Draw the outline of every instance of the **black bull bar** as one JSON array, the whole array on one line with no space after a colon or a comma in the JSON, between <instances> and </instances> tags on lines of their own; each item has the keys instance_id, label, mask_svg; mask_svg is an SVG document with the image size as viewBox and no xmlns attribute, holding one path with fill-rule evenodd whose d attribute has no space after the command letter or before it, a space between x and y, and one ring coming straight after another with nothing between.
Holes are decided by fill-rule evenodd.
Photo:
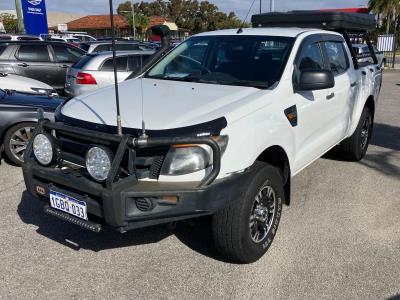
<instances>
[{"instance_id":1,"label":"black bull bar","mask_svg":"<svg viewBox=\"0 0 400 300\"><path fill-rule=\"evenodd\" d=\"M213 160L211 170L199 184L199 188L208 186L213 183L220 173L221 165L221 150L217 142L211 137L195 137L191 136L173 137L135 137L129 134L120 135L100 132L66 125L58 122L53 123L46 120L40 120L37 126L34 134L26 150L24 158L26 162L35 162L32 154L33 150L33 142L36 135L55 131L80 140L95 144L106 145L111 143L118 144L118 147L114 157L108 177L105 181L106 188L111 188L116 181L123 157L126 151L129 150L129 168L134 168L134 158L136 154L135 150L153 147L178 145L185 144L206 145L210 147L213 153ZM58 154L62 160L62 150Z\"/></svg>"}]
</instances>

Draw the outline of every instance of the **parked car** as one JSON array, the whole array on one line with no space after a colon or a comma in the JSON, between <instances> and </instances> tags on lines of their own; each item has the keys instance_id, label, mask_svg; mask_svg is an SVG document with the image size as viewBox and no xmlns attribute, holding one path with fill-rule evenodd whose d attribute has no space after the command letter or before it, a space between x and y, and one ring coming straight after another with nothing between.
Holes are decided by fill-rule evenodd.
<instances>
[{"instance_id":1,"label":"parked car","mask_svg":"<svg viewBox=\"0 0 400 300\"><path fill-rule=\"evenodd\" d=\"M96 38L93 37L87 34L84 34L77 33L73 34L69 34L69 36L73 36L72 37L77 39L81 42L96 41Z\"/></svg>"},{"instance_id":2,"label":"parked car","mask_svg":"<svg viewBox=\"0 0 400 300\"><path fill-rule=\"evenodd\" d=\"M48 120L54 120L54 110L64 101L60 98L56 97L49 97L45 95L31 95L24 93L19 93L0 89L0 158L3 151L11 162L17 165L21 165L23 162L23 156L29 141L37 124L38 116L37 110L41 107L44 111L44 117Z\"/></svg>"},{"instance_id":3,"label":"parked car","mask_svg":"<svg viewBox=\"0 0 400 300\"><path fill-rule=\"evenodd\" d=\"M88 53L101 52L108 51L112 51L112 42L110 41L95 41L97 42L92 42L80 43L80 48L84 50ZM142 43L126 41L116 41L116 51L124 51L147 50L153 50L153 48L146 45L146 44Z\"/></svg>"},{"instance_id":4,"label":"parked car","mask_svg":"<svg viewBox=\"0 0 400 300\"><path fill-rule=\"evenodd\" d=\"M0 73L0 89L5 90L11 90L19 92L23 92L35 94L42 94L50 96L58 96L57 91L50 86L40 81L25 77L20 76L13 74L8 74Z\"/></svg>"},{"instance_id":5,"label":"parked car","mask_svg":"<svg viewBox=\"0 0 400 300\"><path fill-rule=\"evenodd\" d=\"M67 68L78 61L86 53L82 49L60 42L34 41L17 41L13 42L0 42L0 73L10 73L38 80L43 82L51 86L57 90L62 91L65 85L65 81Z\"/></svg>"},{"instance_id":6,"label":"parked car","mask_svg":"<svg viewBox=\"0 0 400 300\"><path fill-rule=\"evenodd\" d=\"M82 57L81 60L68 69L66 77L65 93L70 96L77 96L100 88L114 83L113 63L112 52L101 52L88 54ZM123 81L133 72L138 70L155 51L131 51L129 52L117 52L117 60L118 80Z\"/></svg>"},{"instance_id":7,"label":"parked car","mask_svg":"<svg viewBox=\"0 0 400 300\"><path fill-rule=\"evenodd\" d=\"M4 34L0 34L0 41L36 41L40 40L40 37L32 35L16 35Z\"/></svg>"},{"instance_id":8,"label":"parked car","mask_svg":"<svg viewBox=\"0 0 400 300\"><path fill-rule=\"evenodd\" d=\"M359 56L359 62L363 63L366 62L373 62L371 57L369 47L365 44L353 44L352 46L357 56ZM378 50L376 46L373 46L374 51L376 56L378 60L378 62L381 67L385 67L386 63L386 58L383 52Z\"/></svg>"},{"instance_id":9,"label":"parked car","mask_svg":"<svg viewBox=\"0 0 400 300\"><path fill-rule=\"evenodd\" d=\"M43 121L27 153L23 171L27 190L44 203L46 213L95 232L107 225L120 232L202 216L210 216L214 243L224 259L239 263L251 263L261 258L270 247L277 232L284 204L290 204L291 178L336 146L346 160L359 161L366 155L372 132L382 78L382 71L378 64L360 65L350 51L352 46L342 34L343 30L356 32L374 30L376 23L373 15L330 12L299 12L257 15L252 17L253 28L232 29L198 34L186 40L170 52L163 35L163 48L152 57L147 69L136 78L119 83L119 103L115 98L114 86L69 100L57 110L56 123ZM162 34L167 30L163 27L155 27ZM323 28L337 29L329 32ZM347 197L344 192L337 197Z\"/></svg>"}]
</instances>

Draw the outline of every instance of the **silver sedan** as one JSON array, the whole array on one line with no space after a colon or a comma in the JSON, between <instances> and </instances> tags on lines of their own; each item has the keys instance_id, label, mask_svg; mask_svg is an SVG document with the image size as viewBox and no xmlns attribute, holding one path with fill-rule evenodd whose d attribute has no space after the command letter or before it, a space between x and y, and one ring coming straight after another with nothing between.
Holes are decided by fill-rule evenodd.
<instances>
[{"instance_id":1,"label":"silver sedan","mask_svg":"<svg viewBox=\"0 0 400 300\"><path fill-rule=\"evenodd\" d=\"M92 53L84 56L74 65L68 69L66 77L65 93L70 96L74 97L113 84L114 80L113 65L112 52L102 52L100 53ZM127 52L117 52L117 58L116 62L119 82L123 81L133 72L139 69L154 52L155 51L131 51Z\"/></svg>"}]
</instances>

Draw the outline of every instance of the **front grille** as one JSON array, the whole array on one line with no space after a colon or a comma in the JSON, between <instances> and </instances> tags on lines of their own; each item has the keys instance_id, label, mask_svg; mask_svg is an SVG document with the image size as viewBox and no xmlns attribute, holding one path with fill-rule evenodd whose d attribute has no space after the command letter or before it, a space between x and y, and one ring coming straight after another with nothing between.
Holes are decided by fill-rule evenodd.
<instances>
[{"instance_id":1,"label":"front grille","mask_svg":"<svg viewBox=\"0 0 400 300\"><path fill-rule=\"evenodd\" d=\"M153 179L158 179L166 154L170 147L157 147L155 148L142 149L135 152L135 157L133 161L129 159L129 150L127 149L122 160L119 172L117 176L120 180L129 176L134 176L138 179L148 178ZM85 156L90 147L94 146L97 144L88 143L83 140L68 136L67 134L61 134L56 132L56 141L61 150L63 162L60 166L60 168L72 163L81 166L85 166ZM100 144L109 148L114 153L116 153L119 144L108 143L108 145ZM86 170L82 169L82 175L88 178L90 178L89 174L87 174Z\"/></svg>"}]
</instances>

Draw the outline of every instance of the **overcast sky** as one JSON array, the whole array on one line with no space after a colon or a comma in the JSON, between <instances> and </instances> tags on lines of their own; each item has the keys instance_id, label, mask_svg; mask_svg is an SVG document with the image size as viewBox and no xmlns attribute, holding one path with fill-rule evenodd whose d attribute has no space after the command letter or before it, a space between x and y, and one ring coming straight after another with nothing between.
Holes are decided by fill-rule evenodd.
<instances>
[{"instance_id":1,"label":"overcast sky","mask_svg":"<svg viewBox=\"0 0 400 300\"><path fill-rule=\"evenodd\" d=\"M307 9L334 8L353 7L367 6L368 0L275 0L275 9L279 11L284 11L298 9L306 10ZM107 13L108 5L108 0L91 0L87 1L77 0L46 0L47 8L48 11L66 12L81 14L100 14ZM253 0L209 0L209 1L218 5L221 10L228 12L233 11L241 17L243 18L246 14ZM0 0L0 10L16 9L14 0ZM269 11L270 0L261 0L265 11ZM257 0L252 11L259 11L259 0ZM126 0L114 0L115 7ZM135 2L139 2L139 0L134 0Z\"/></svg>"}]
</instances>

